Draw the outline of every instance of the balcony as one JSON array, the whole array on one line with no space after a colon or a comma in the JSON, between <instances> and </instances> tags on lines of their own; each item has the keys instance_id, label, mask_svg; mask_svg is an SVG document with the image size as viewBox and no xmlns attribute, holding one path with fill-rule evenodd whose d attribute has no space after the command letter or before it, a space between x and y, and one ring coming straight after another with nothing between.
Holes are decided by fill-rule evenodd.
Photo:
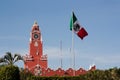
<instances>
[{"instance_id":1,"label":"balcony","mask_svg":"<svg viewBox=\"0 0 120 80\"><path fill-rule=\"evenodd\" d=\"M40 60L45 61L47 60L47 55L42 55L40 59Z\"/></svg>"},{"instance_id":2,"label":"balcony","mask_svg":"<svg viewBox=\"0 0 120 80\"><path fill-rule=\"evenodd\" d=\"M24 61L33 61L34 60L33 56L29 55L27 55L23 57Z\"/></svg>"}]
</instances>

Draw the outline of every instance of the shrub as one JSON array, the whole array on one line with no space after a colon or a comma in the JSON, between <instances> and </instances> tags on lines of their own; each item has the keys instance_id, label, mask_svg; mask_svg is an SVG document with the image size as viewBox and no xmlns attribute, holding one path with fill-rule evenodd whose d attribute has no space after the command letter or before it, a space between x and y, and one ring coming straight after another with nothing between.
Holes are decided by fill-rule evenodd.
<instances>
[{"instance_id":1,"label":"shrub","mask_svg":"<svg viewBox=\"0 0 120 80\"><path fill-rule=\"evenodd\" d=\"M30 80L31 76L33 76L33 75L30 71L23 69L21 69L20 72L20 80Z\"/></svg>"},{"instance_id":2,"label":"shrub","mask_svg":"<svg viewBox=\"0 0 120 80\"><path fill-rule=\"evenodd\" d=\"M18 67L10 65L5 66L1 67L0 74L0 80L20 80L19 69Z\"/></svg>"}]
</instances>

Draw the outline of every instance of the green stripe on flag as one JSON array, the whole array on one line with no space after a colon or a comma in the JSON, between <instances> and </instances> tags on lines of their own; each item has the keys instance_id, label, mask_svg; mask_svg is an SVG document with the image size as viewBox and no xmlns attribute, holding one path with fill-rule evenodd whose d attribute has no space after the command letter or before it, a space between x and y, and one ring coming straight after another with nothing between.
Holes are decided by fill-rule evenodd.
<instances>
[{"instance_id":1,"label":"green stripe on flag","mask_svg":"<svg viewBox=\"0 0 120 80\"><path fill-rule=\"evenodd\" d=\"M70 25L70 30L72 30L73 22L73 20L71 16Z\"/></svg>"},{"instance_id":2,"label":"green stripe on flag","mask_svg":"<svg viewBox=\"0 0 120 80\"><path fill-rule=\"evenodd\" d=\"M71 31L74 24L77 20L76 16L75 16L74 12L72 12L72 16L70 22L70 29Z\"/></svg>"}]
</instances>

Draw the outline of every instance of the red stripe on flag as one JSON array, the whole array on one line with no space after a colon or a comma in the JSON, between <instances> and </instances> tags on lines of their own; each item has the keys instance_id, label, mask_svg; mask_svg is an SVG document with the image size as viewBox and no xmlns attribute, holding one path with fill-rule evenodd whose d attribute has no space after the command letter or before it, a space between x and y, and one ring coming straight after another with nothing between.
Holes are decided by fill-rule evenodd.
<instances>
[{"instance_id":1,"label":"red stripe on flag","mask_svg":"<svg viewBox=\"0 0 120 80\"><path fill-rule=\"evenodd\" d=\"M77 34L83 41L83 39L84 37L88 35L87 31L82 27Z\"/></svg>"}]
</instances>

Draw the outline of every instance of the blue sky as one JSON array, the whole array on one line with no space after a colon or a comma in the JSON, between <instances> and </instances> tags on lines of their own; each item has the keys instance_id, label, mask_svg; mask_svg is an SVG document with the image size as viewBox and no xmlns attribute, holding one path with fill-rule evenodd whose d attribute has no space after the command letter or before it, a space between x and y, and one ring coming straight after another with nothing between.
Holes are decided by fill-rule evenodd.
<instances>
[{"instance_id":1,"label":"blue sky","mask_svg":"<svg viewBox=\"0 0 120 80\"><path fill-rule=\"evenodd\" d=\"M75 0L73 1L67 0L19 0L21 1L16 0L1 0L0 3L0 56L2 56L7 52L9 51L13 53L19 53L22 55L29 53L29 44L30 32L33 24L36 19L38 23L39 24L43 39L43 44L44 54L48 54L48 67L57 69L60 65L60 41L62 41L63 68L66 69L72 65L71 60L72 62L71 58L72 54L70 54L71 42L71 32L69 29L69 24L71 16L71 12L74 11L75 14L78 19L80 24L86 29L89 35L82 40L75 35L74 36L74 47L75 55L76 61L75 59L76 69L77 69L81 67L88 69L90 64L94 64L96 65L98 69L107 69L113 67L120 67L120 35L119 37L120 31L120 0ZM18 65L23 68L23 63L19 61Z\"/></svg>"}]
</instances>

